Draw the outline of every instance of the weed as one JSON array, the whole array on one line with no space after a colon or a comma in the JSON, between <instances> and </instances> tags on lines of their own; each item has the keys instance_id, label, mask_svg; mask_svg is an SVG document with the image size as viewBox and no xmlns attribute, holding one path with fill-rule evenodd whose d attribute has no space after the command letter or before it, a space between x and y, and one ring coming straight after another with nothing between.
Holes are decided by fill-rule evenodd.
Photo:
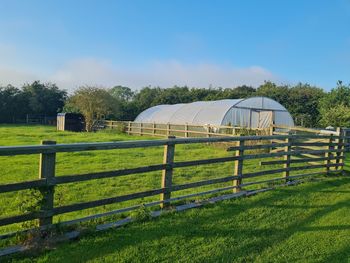
<instances>
[{"instance_id":1,"label":"weed","mask_svg":"<svg viewBox=\"0 0 350 263\"><path fill-rule=\"evenodd\" d=\"M151 219L151 210L148 208L143 204L140 207L133 212L131 214L132 218L139 222L143 222L147 221Z\"/></svg>"}]
</instances>

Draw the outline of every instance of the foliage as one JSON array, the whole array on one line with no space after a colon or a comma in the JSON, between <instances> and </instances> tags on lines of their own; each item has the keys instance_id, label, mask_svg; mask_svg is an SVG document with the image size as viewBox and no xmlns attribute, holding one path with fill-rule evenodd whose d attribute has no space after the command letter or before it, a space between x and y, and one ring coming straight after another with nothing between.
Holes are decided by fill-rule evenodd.
<instances>
[{"instance_id":1,"label":"foliage","mask_svg":"<svg viewBox=\"0 0 350 263\"><path fill-rule=\"evenodd\" d=\"M137 114L150 107L162 104L189 103L195 101L204 100L235 99L256 96L264 96L269 97L277 101L287 108L292 115L297 125L309 127L318 127L320 118L319 107L320 99L324 98L325 93L322 89L306 84L300 83L294 86L282 85L278 85L272 82L266 82L256 89L252 87L243 85L235 88L192 88L175 86L171 88L164 89L157 87L146 87L137 92L135 92L129 101L123 101L122 104L125 109L132 109L134 110L123 111L118 114L117 120L133 120Z\"/></svg>"},{"instance_id":2,"label":"foliage","mask_svg":"<svg viewBox=\"0 0 350 263\"><path fill-rule=\"evenodd\" d=\"M132 218L139 222L145 222L151 219L151 210L148 208L143 204L140 207L134 211L131 215Z\"/></svg>"},{"instance_id":3,"label":"foliage","mask_svg":"<svg viewBox=\"0 0 350 263\"><path fill-rule=\"evenodd\" d=\"M350 111L350 84L346 86L340 81L339 81L336 88L332 90L323 97L320 101L321 123L326 126L330 125L335 126L350 127L349 109Z\"/></svg>"},{"instance_id":4,"label":"foliage","mask_svg":"<svg viewBox=\"0 0 350 263\"><path fill-rule=\"evenodd\" d=\"M9 123L14 122L18 119L22 117L23 118L28 110L29 106L26 103L23 92L21 90L10 85L9 85L5 87L0 87L0 122L3 123ZM18 106L21 105L21 107Z\"/></svg>"},{"instance_id":5,"label":"foliage","mask_svg":"<svg viewBox=\"0 0 350 263\"><path fill-rule=\"evenodd\" d=\"M256 95L269 97L277 101L285 107L291 114L294 120L296 125L308 127L317 127L319 119L319 101L324 97L325 93L322 89L306 84L300 83L295 86L289 86L285 85L279 86L274 83L270 82L266 82L257 89Z\"/></svg>"},{"instance_id":6,"label":"foliage","mask_svg":"<svg viewBox=\"0 0 350 263\"><path fill-rule=\"evenodd\" d=\"M289 91L289 87L286 85L279 86L272 82L267 81L269 82L266 82L262 85L258 87L256 94L258 96L263 96L271 98L277 101L286 107L286 103L288 100Z\"/></svg>"},{"instance_id":7,"label":"foliage","mask_svg":"<svg viewBox=\"0 0 350 263\"><path fill-rule=\"evenodd\" d=\"M117 107L119 106L117 100L106 90L101 88L89 86L83 86L76 90L67 102L67 107L71 107L79 110L79 112L83 114L85 118L86 127L86 131L92 131L94 126L97 121L103 118L107 115L116 112Z\"/></svg>"},{"instance_id":8,"label":"foliage","mask_svg":"<svg viewBox=\"0 0 350 263\"><path fill-rule=\"evenodd\" d=\"M135 96L135 92L133 92L130 88L122 86L115 86L109 90L109 92L114 99L118 102L116 103L120 106L109 116L113 119L120 120L130 120L134 119L134 116L137 115L137 110L133 101Z\"/></svg>"},{"instance_id":9,"label":"foliage","mask_svg":"<svg viewBox=\"0 0 350 263\"><path fill-rule=\"evenodd\" d=\"M126 102L131 101L134 97L135 93L128 87L120 86L116 86L112 88L109 91L113 97L114 97L120 101Z\"/></svg>"},{"instance_id":10,"label":"foliage","mask_svg":"<svg viewBox=\"0 0 350 263\"><path fill-rule=\"evenodd\" d=\"M350 84L346 85L341 81L337 81L337 86L324 96L324 98L320 100L320 105L321 109L327 110L331 108L335 105L343 104L345 106L350 106Z\"/></svg>"},{"instance_id":11,"label":"foliage","mask_svg":"<svg viewBox=\"0 0 350 263\"><path fill-rule=\"evenodd\" d=\"M252 87L243 85L235 88L224 88L226 89L218 88L189 88L186 86L183 87L175 86L171 88L164 89L157 87L147 87L143 88L135 94L133 102L137 108L138 112L140 112L152 106L163 104L190 103L189 102L204 100L205 101L211 100L228 99L233 99L249 97L255 93L255 89Z\"/></svg>"},{"instance_id":12,"label":"foliage","mask_svg":"<svg viewBox=\"0 0 350 263\"><path fill-rule=\"evenodd\" d=\"M328 93L320 88L304 83L299 83L295 85L279 85L270 81L266 81L256 89L250 86L244 85L232 88L211 87L207 88L194 88L177 86L165 88L147 86L136 91L124 86L115 86L109 89L85 86L80 89L94 88L91 94L98 94L97 98L87 96L80 96L81 99L86 98L79 102L76 100L79 89L67 100L67 92L60 89L54 84L48 83L44 84L37 81L19 88L11 86L0 87L0 123L9 123L25 119L26 114L54 115L62 110L66 112L82 112L82 104L88 104L99 110L93 115L89 114L88 120L104 116L116 120L134 120L137 115L147 108L161 104L187 103L197 101L202 101L226 99L235 99L256 96L264 96L272 98L282 104L291 114L296 124L307 127L313 127L326 126L330 124L324 117L329 109L336 105L350 106L350 86L344 85L341 81L337 82L337 87ZM92 125L89 121L87 129Z\"/></svg>"},{"instance_id":13,"label":"foliage","mask_svg":"<svg viewBox=\"0 0 350 263\"><path fill-rule=\"evenodd\" d=\"M322 89L305 84L300 83L295 86L289 89L288 101L282 104L289 110L295 121L296 125L307 127L318 127L318 122L320 117L319 108L319 101L325 96L325 92Z\"/></svg>"},{"instance_id":14,"label":"foliage","mask_svg":"<svg viewBox=\"0 0 350 263\"><path fill-rule=\"evenodd\" d=\"M49 83L43 84L38 81L34 81L32 84L28 84L23 86L23 90L24 96L28 101L29 111L28 113L33 114L40 114L44 112L46 115L53 116L57 114L57 112L61 111L64 105L65 100L67 95L66 91L60 89L54 84Z\"/></svg>"},{"instance_id":15,"label":"foliage","mask_svg":"<svg viewBox=\"0 0 350 263\"><path fill-rule=\"evenodd\" d=\"M324 126L343 127L349 127L350 125L350 107L343 104L337 104L339 105L335 105L327 110L322 112L322 118L320 121Z\"/></svg>"},{"instance_id":16,"label":"foliage","mask_svg":"<svg viewBox=\"0 0 350 263\"><path fill-rule=\"evenodd\" d=\"M142 88L135 96L135 100L137 111L137 112L141 112L149 107L157 105L157 99L159 95L162 91L162 89L158 87L153 88L149 87L144 87L146 88ZM173 102L172 104L176 103L177 102Z\"/></svg>"},{"instance_id":17,"label":"foliage","mask_svg":"<svg viewBox=\"0 0 350 263\"><path fill-rule=\"evenodd\" d=\"M67 97L66 91L60 89L54 84L49 83L45 84L41 83L38 81L34 81L33 83L24 85L21 89L9 85L5 87L0 87L0 123L13 123L26 118L26 114L35 114L40 115L53 116L62 110L65 101Z\"/></svg>"}]
</instances>

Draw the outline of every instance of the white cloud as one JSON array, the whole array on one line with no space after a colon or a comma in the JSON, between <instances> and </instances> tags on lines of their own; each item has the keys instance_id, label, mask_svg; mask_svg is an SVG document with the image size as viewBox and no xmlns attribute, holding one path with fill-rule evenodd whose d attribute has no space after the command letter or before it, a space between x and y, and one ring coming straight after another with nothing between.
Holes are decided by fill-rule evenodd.
<instances>
[{"instance_id":1,"label":"white cloud","mask_svg":"<svg viewBox=\"0 0 350 263\"><path fill-rule=\"evenodd\" d=\"M40 78L34 74L27 71L17 70L13 68L9 68L3 67L2 68L0 64L0 85L3 86L10 84L16 86L20 86L24 84L25 83L29 83Z\"/></svg>"},{"instance_id":2,"label":"white cloud","mask_svg":"<svg viewBox=\"0 0 350 263\"><path fill-rule=\"evenodd\" d=\"M149 85L155 86L168 87L176 85L186 85L192 87L209 87L209 85L216 87L233 87L244 84L257 86L265 80L277 80L277 77L273 75L270 71L258 66L253 66L245 68L241 68L223 65L217 65L208 63L196 64L184 64L177 61L163 61L153 62L136 69L124 68L120 66L115 66L106 61L91 59L82 59L69 62L63 67L52 75L50 79L57 84L70 89L84 84L110 86L119 84L134 88L138 88Z\"/></svg>"},{"instance_id":3,"label":"white cloud","mask_svg":"<svg viewBox=\"0 0 350 263\"><path fill-rule=\"evenodd\" d=\"M39 78L39 75L35 74L32 69L24 68L19 66L20 62L20 55L18 51L14 46L8 44L0 43L0 85L4 85L11 84L15 86L19 86L24 84L24 83L33 81Z\"/></svg>"},{"instance_id":4,"label":"white cloud","mask_svg":"<svg viewBox=\"0 0 350 263\"><path fill-rule=\"evenodd\" d=\"M71 91L82 85L96 85L109 87L115 85L124 85L136 89L149 85L153 86L170 87L176 85L186 85L192 87L209 87L210 84L214 87L233 87L244 84L257 86L265 80L277 81L277 77L268 70L258 66L254 66L242 68L225 65L219 65L210 63L190 64L185 64L175 60L152 62L136 68L124 67L121 65L114 65L109 61L90 58L84 58L70 61L50 73L36 72L27 69L16 67L8 67L0 64L0 84L9 84L18 85L38 79L45 82L51 82L55 83L60 87L67 89Z\"/></svg>"}]
</instances>

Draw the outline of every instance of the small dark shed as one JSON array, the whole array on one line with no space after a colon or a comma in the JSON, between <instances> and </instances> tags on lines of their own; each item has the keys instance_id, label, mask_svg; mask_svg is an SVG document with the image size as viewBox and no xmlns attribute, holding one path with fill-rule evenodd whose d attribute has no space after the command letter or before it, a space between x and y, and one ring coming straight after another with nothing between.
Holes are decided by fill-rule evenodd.
<instances>
[{"instance_id":1,"label":"small dark shed","mask_svg":"<svg viewBox=\"0 0 350 263\"><path fill-rule=\"evenodd\" d=\"M72 131L79 132L84 130L85 126L84 116L82 114L72 113L58 113L57 116L57 130L60 131Z\"/></svg>"}]
</instances>

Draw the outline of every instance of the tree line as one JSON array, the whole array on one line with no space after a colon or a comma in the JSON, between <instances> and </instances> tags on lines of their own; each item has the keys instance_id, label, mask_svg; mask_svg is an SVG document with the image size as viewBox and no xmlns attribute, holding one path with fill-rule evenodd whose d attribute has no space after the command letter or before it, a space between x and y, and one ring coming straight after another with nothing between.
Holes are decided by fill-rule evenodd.
<instances>
[{"instance_id":1,"label":"tree line","mask_svg":"<svg viewBox=\"0 0 350 263\"><path fill-rule=\"evenodd\" d=\"M0 87L0 123L12 123L25 118L25 114L33 114L53 116L60 112L78 112L84 114L88 127L92 127L94 119L106 118L118 120L132 120L141 112L150 107L161 104L189 103L195 101L245 98L255 96L265 96L280 102L291 114L296 124L307 127L344 126L350 127L350 86L339 81L331 91L327 92L318 87L302 83L295 85L279 85L268 81L256 88L244 85L233 88L194 88L174 86L170 88L150 87L145 87L137 91L133 91L129 87L119 86L108 88L85 86L79 88L69 96L66 91L59 88L54 84L36 81L30 84L26 84L19 88L9 85L5 87Z\"/></svg>"},{"instance_id":2,"label":"tree line","mask_svg":"<svg viewBox=\"0 0 350 263\"><path fill-rule=\"evenodd\" d=\"M58 88L55 84L48 83L44 84L38 81L34 81L33 83L24 85L20 88L9 85L2 87L0 85L0 123L14 123L21 122L25 119L27 114L53 116L62 111L65 103L68 97L66 91Z\"/></svg>"}]
</instances>

